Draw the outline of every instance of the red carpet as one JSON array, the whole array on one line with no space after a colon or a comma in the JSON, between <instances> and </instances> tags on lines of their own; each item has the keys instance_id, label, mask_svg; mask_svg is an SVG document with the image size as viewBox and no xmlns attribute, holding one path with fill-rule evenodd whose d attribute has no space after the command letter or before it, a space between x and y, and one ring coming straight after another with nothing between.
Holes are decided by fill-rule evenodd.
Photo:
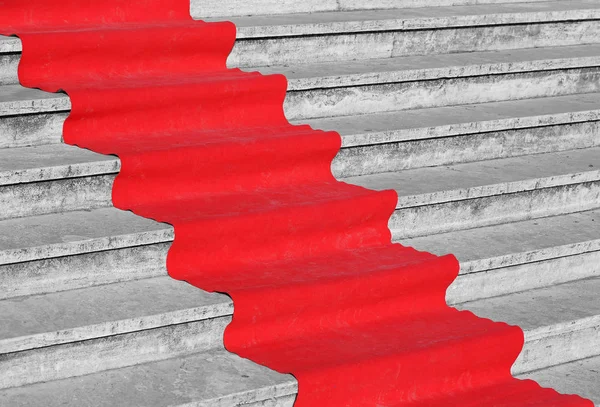
<instances>
[{"instance_id":1,"label":"red carpet","mask_svg":"<svg viewBox=\"0 0 600 407\"><path fill-rule=\"evenodd\" d=\"M0 26L5 34L19 34L25 47L19 73L22 85L52 91L65 90L72 99L73 110L64 127L65 142L105 154L118 154L123 168L114 185L113 199L116 206L175 226L176 238L168 257L169 274L205 290L228 293L235 301L235 316L225 335L226 349L278 371L293 374L299 381L298 407L381 406L594 406L577 396L561 396L532 382L513 379L509 370L524 344L521 329L494 322L446 306L445 289L456 278L459 266L454 256L439 257L391 243L387 223L398 199L393 191L377 192L335 181L329 167L340 146L340 135L288 124L283 112L286 78L226 69L226 59L236 39L233 24L193 22L188 13L190 0L0 0Z\"/></svg>"}]
</instances>

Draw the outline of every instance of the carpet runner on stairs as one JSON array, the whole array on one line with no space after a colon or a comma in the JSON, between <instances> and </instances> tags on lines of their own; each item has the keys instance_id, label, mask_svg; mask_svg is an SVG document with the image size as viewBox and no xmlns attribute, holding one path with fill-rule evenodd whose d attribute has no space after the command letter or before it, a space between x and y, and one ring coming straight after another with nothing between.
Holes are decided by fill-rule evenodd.
<instances>
[{"instance_id":1,"label":"carpet runner on stairs","mask_svg":"<svg viewBox=\"0 0 600 407\"><path fill-rule=\"evenodd\" d=\"M235 27L230 23L197 23L190 18L188 0L107 0L101 3L91 0L3 0L0 21L6 35L18 35L24 44L19 76L22 85L51 92L64 91L71 97L72 111L64 126L64 142L101 153L117 155L123 163L112 192L115 206L174 226L176 237L168 257L169 275L206 290L227 293L235 301L234 317L224 336L227 350L278 371L295 375L300 385L296 406L542 406L593 406L590 401L544 389L532 381L514 379L509 371L523 344L522 330L446 306L445 291L458 274L458 261L452 256L440 257L392 243L387 224L398 200L395 191L374 191L337 181L329 168L342 143L339 134L289 124L282 109L287 83L282 75L267 76L226 68L226 60L235 42Z\"/></svg>"}]
</instances>

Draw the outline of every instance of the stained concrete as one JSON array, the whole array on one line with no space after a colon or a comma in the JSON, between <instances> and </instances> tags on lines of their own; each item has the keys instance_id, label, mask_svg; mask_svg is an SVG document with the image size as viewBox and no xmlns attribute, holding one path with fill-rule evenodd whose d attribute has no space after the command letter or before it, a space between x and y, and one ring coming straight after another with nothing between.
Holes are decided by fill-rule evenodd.
<instances>
[{"instance_id":1,"label":"stained concrete","mask_svg":"<svg viewBox=\"0 0 600 407\"><path fill-rule=\"evenodd\" d=\"M576 255L600 250L600 210L590 211L479 228L409 239L400 239L402 244L440 255L454 253L461 262L461 273L465 274L568 256Z\"/></svg>"},{"instance_id":2,"label":"stained concrete","mask_svg":"<svg viewBox=\"0 0 600 407\"><path fill-rule=\"evenodd\" d=\"M600 18L600 4L593 0L564 0L541 3L491 4L484 5L418 8L412 9L391 9L370 11L364 10L356 11L295 14L286 14L271 16L237 17L231 19L238 26L238 38L310 35L344 32L361 32L434 29L456 27L470 27L482 25L497 25L576 20L590 20Z\"/></svg>"},{"instance_id":3,"label":"stained concrete","mask_svg":"<svg viewBox=\"0 0 600 407\"><path fill-rule=\"evenodd\" d=\"M423 7L423 0L371 0L367 2L360 0L311 0L299 2L292 0L261 0L249 2L244 0L236 0L230 1L225 4L216 0L201 1L191 0L191 15L198 19L221 17L301 13L311 13L329 11L347 11L404 8L416 8ZM429 0L426 6L433 7L442 7L462 5L531 2L548 0L437 0L433 1Z\"/></svg>"},{"instance_id":4,"label":"stained concrete","mask_svg":"<svg viewBox=\"0 0 600 407\"><path fill-rule=\"evenodd\" d=\"M290 91L354 86L460 77L504 74L511 73L581 68L598 66L600 62L600 45L592 44L563 47L551 47L522 50L510 50L397 57L349 62L334 62L288 66L270 66L256 69L265 74L283 73L288 79Z\"/></svg>"},{"instance_id":5,"label":"stained concrete","mask_svg":"<svg viewBox=\"0 0 600 407\"><path fill-rule=\"evenodd\" d=\"M538 381L542 386L554 388L560 392L567 394L578 394L582 396L596 401L595 406L600 406L600 388L597 383L600 383L600 357L593 357L577 361L536 371L522 375L521 378L532 379Z\"/></svg>"},{"instance_id":6,"label":"stained concrete","mask_svg":"<svg viewBox=\"0 0 600 407\"><path fill-rule=\"evenodd\" d=\"M130 212L123 211L113 208L103 208L90 211L79 211L5 220L0 221L0 265L30 261L127 247L173 241L173 230L171 226L136 216Z\"/></svg>"},{"instance_id":7,"label":"stained concrete","mask_svg":"<svg viewBox=\"0 0 600 407\"><path fill-rule=\"evenodd\" d=\"M65 111L59 113L42 113L25 115L9 116L0 117L0 149L24 147L38 145L57 144L62 142L62 132L63 124L68 115Z\"/></svg>"},{"instance_id":8,"label":"stained concrete","mask_svg":"<svg viewBox=\"0 0 600 407\"><path fill-rule=\"evenodd\" d=\"M439 107L340 117L307 120L306 122L316 129L338 131L342 137L342 148L445 137L556 125L600 120L600 93L590 93L552 97Z\"/></svg>"},{"instance_id":9,"label":"stained concrete","mask_svg":"<svg viewBox=\"0 0 600 407\"><path fill-rule=\"evenodd\" d=\"M165 242L117 249L97 251L11 264L0 265L0 299L47 293L57 292L113 283L166 275L166 258L171 242Z\"/></svg>"},{"instance_id":10,"label":"stained concrete","mask_svg":"<svg viewBox=\"0 0 600 407\"><path fill-rule=\"evenodd\" d=\"M20 148L0 149L0 185L7 185L91 176L96 175L116 174L120 169L120 163L117 157L99 154L73 146L62 144L53 144Z\"/></svg>"},{"instance_id":11,"label":"stained concrete","mask_svg":"<svg viewBox=\"0 0 600 407\"><path fill-rule=\"evenodd\" d=\"M47 383L41 383L25 387L0 391L0 404L21 407L36 405L44 405L50 407L67 406L112 407L116 405L168 407L182 406L211 407L262 406L281 407L292 407L297 390L297 383L293 377L279 374L222 350L213 350L203 353L104 372L82 377Z\"/></svg>"},{"instance_id":12,"label":"stained concrete","mask_svg":"<svg viewBox=\"0 0 600 407\"><path fill-rule=\"evenodd\" d=\"M223 334L226 327L231 321L231 317L220 317L181 324L164 326L156 328L66 344L6 354L2 355L0 362L0 389L78 376L145 363L188 355L214 349L223 349Z\"/></svg>"},{"instance_id":13,"label":"stained concrete","mask_svg":"<svg viewBox=\"0 0 600 407\"><path fill-rule=\"evenodd\" d=\"M600 27L596 21L570 21L562 22L438 29L432 30L369 32L363 33L343 33L319 36L306 36L278 38L265 38L238 40L228 60L228 67L261 67L273 65L284 66L300 65L306 63L306 55L310 55L312 63L349 61L354 62L367 59L389 58L413 55L421 55L517 49L528 48L568 46L584 44L595 44L599 42Z\"/></svg>"},{"instance_id":14,"label":"stained concrete","mask_svg":"<svg viewBox=\"0 0 600 407\"><path fill-rule=\"evenodd\" d=\"M0 353L8 353L62 344L156 328L160 326L178 324L231 315L233 311L233 305L229 297L217 293L209 294L184 282L174 280L167 275L160 277L124 282L55 293L48 293L25 297L0 300Z\"/></svg>"},{"instance_id":15,"label":"stained concrete","mask_svg":"<svg viewBox=\"0 0 600 407\"><path fill-rule=\"evenodd\" d=\"M70 100L66 94L58 93L50 93L35 89L26 88L19 85L6 85L0 87L0 116L10 116L46 112L57 112L70 110L71 107Z\"/></svg>"},{"instance_id":16,"label":"stained concrete","mask_svg":"<svg viewBox=\"0 0 600 407\"><path fill-rule=\"evenodd\" d=\"M526 344L512 370L514 375L596 355L600 344L600 303L597 299L598 290L600 290L600 278L593 278L531 291L471 302L460 305L460 309L467 309L480 316L520 326L525 332Z\"/></svg>"}]
</instances>

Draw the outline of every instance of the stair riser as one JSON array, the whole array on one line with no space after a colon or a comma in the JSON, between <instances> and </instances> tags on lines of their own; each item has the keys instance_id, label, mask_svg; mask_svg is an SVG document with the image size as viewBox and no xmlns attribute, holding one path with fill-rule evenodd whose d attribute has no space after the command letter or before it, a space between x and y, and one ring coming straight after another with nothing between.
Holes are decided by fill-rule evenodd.
<instances>
[{"instance_id":1,"label":"stair riser","mask_svg":"<svg viewBox=\"0 0 600 407\"><path fill-rule=\"evenodd\" d=\"M233 51L228 60L228 67L256 67L278 65L290 65L307 63L306 56L310 55L310 63L356 60L442 53L486 51L599 43L600 39L600 24L596 21L577 21L552 23L508 25L404 31L389 31L362 33L308 36L261 39L241 39L237 41Z\"/></svg>"},{"instance_id":2,"label":"stair riser","mask_svg":"<svg viewBox=\"0 0 600 407\"><path fill-rule=\"evenodd\" d=\"M396 210L391 219L389 225L392 230L395 239L401 239L474 228L550 216L560 215L594 209L600 207L600 181L596 181L549 188L537 189L520 193L503 194L475 199L470 199Z\"/></svg>"},{"instance_id":3,"label":"stair riser","mask_svg":"<svg viewBox=\"0 0 600 407\"><path fill-rule=\"evenodd\" d=\"M111 192L115 175L104 175L102 176L95 176L11 185L0 187L0 220L13 218L79 210L85 210L112 206Z\"/></svg>"},{"instance_id":4,"label":"stair riser","mask_svg":"<svg viewBox=\"0 0 600 407\"><path fill-rule=\"evenodd\" d=\"M332 164L333 173L339 178L424 167L444 165L518 156L600 146L600 121L563 125L464 135L440 138L348 148L341 149Z\"/></svg>"},{"instance_id":5,"label":"stair riser","mask_svg":"<svg viewBox=\"0 0 600 407\"><path fill-rule=\"evenodd\" d=\"M40 348L31 350L0 355L0 389L88 374L96 372L170 358L203 351L222 346L223 331L232 317L220 317L211 319L118 335L68 344Z\"/></svg>"},{"instance_id":6,"label":"stair riser","mask_svg":"<svg viewBox=\"0 0 600 407\"><path fill-rule=\"evenodd\" d=\"M0 148L26 147L26 146L61 143L62 138L62 132L63 124L69 113L64 112L58 113L50 113L23 115L8 117L0 117Z\"/></svg>"},{"instance_id":7,"label":"stair riser","mask_svg":"<svg viewBox=\"0 0 600 407\"><path fill-rule=\"evenodd\" d=\"M460 275L449 288L446 297L449 304L457 304L475 300L525 291L538 288L542 288L587 278L600 277L600 251L594 251L581 254L554 258L549 260L520 264L515 266L489 270L473 273Z\"/></svg>"},{"instance_id":8,"label":"stair riser","mask_svg":"<svg viewBox=\"0 0 600 407\"><path fill-rule=\"evenodd\" d=\"M600 67L521 73L502 75L495 75L394 83L373 85L289 92L285 102L285 111L288 119L296 121L313 118L322 118L413 109L514 100L595 92L600 91Z\"/></svg>"},{"instance_id":9,"label":"stair riser","mask_svg":"<svg viewBox=\"0 0 600 407\"><path fill-rule=\"evenodd\" d=\"M293 407L296 399L296 394L264 400L251 403L246 403L240 406L245 407ZM196 407L214 407L214 404L200 404ZM238 406L232 404L231 407ZM184 407L189 407L187 406L181 406Z\"/></svg>"},{"instance_id":10,"label":"stair riser","mask_svg":"<svg viewBox=\"0 0 600 407\"><path fill-rule=\"evenodd\" d=\"M525 345L521 354L513 366L512 371L514 375L520 374L589 357L597 355L600 348L600 320L596 317L596 321L589 326L582 329L569 328L566 332L550 336L543 337L535 340L527 339L527 334Z\"/></svg>"},{"instance_id":11,"label":"stair riser","mask_svg":"<svg viewBox=\"0 0 600 407\"><path fill-rule=\"evenodd\" d=\"M63 291L119 282L166 275L166 256L171 243L159 243L115 250L110 250L88 253L72 256L67 256L0 266L0 300L8 298L54 292Z\"/></svg>"},{"instance_id":12,"label":"stair riser","mask_svg":"<svg viewBox=\"0 0 600 407\"><path fill-rule=\"evenodd\" d=\"M18 80L17 71L20 58L20 53L13 53L11 54L0 54L0 85L16 84L19 83Z\"/></svg>"},{"instance_id":13,"label":"stair riser","mask_svg":"<svg viewBox=\"0 0 600 407\"><path fill-rule=\"evenodd\" d=\"M366 2L359 0L313 0L300 2L293 0L263 0L249 2L245 0L237 0L231 1L226 4L213 0L200 2L196 0L191 2L191 15L198 19L217 17L257 15L267 15L343 11L413 8L423 7L423 0L378 0ZM427 2L426 7L441 7L461 5L512 3L546 1L548 0L435 0Z\"/></svg>"}]
</instances>

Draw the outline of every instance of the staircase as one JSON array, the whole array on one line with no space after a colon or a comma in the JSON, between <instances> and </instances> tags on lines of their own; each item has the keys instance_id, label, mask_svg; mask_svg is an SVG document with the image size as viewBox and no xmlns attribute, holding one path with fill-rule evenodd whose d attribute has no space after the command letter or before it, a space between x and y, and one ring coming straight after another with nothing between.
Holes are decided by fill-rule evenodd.
<instances>
[{"instance_id":1,"label":"staircase","mask_svg":"<svg viewBox=\"0 0 600 407\"><path fill-rule=\"evenodd\" d=\"M268 73L283 73L290 79L285 111L291 121L342 133L344 147L331 166L337 178L373 189L395 189L400 197L389 225L397 242L437 254L454 253L461 262L461 274L446 294L449 303L478 315L522 326L527 342L512 372L565 393L578 393L600 404L600 272L600 3L596 0L531 1L459 0L383 0L229 1L193 1L191 14L197 19L235 21L239 38L228 65ZM70 108L69 97L20 87L16 74L22 46L17 38L0 37L0 405L5 406L292 406L298 389L294 378L274 372L224 351L222 336L234 309L228 296L206 293L167 276L164 259L174 235L171 227L111 207L111 185L120 168L119 159L61 144L61 128Z\"/></svg>"}]
</instances>

